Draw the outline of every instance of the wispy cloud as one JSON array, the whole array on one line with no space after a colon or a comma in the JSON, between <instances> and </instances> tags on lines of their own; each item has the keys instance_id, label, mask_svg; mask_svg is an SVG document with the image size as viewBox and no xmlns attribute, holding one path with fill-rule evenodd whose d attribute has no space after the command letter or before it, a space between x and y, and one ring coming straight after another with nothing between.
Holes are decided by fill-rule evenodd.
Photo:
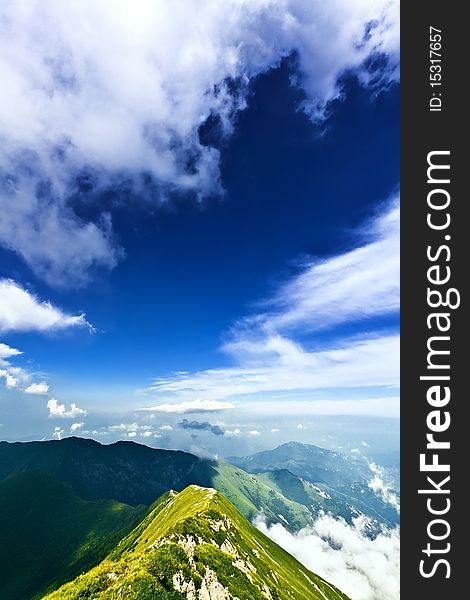
<instances>
[{"instance_id":1,"label":"wispy cloud","mask_svg":"<svg viewBox=\"0 0 470 600\"><path fill-rule=\"evenodd\" d=\"M370 539L364 531L364 520L359 518L355 520L353 525L348 525L343 519L335 519L327 514L319 517L313 526L302 530L296 534L289 533L280 523L268 527L262 518L258 518L255 523L257 527L306 566L335 585L355 600L396 600L400 595L399 529L387 530L380 534L374 539Z\"/></svg>"},{"instance_id":2,"label":"wispy cloud","mask_svg":"<svg viewBox=\"0 0 470 600\"><path fill-rule=\"evenodd\" d=\"M51 398L47 403L47 407L49 411L49 417L52 418L73 419L78 417L87 415L87 411L79 407L76 403L72 403L68 412L66 409L65 404L61 404L55 399Z\"/></svg>"},{"instance_id":3,"label":"wispy cloud","mask_svg":"<svg viewBox=\"0 0 470 600\"><path fill-rule=\"evenodd\" d=\"M227 398L235 396L282 390L289 391L323 388L380 386L398 386L399 360L399 338L396 334L382 337L350 342L343 341L335 348L329 350L313 352L306 351L292 341L283 338L269 339L257 344L256 349L256 360L262 364L251 366L253 352L247 353L245 365L231 368L206 370L183 376L161 380L150 388L154 392L187 396L192 395L204 395L206 399ZM172 412L171 405L166 404L153 409Z\"/></svg>"},{"instance_id":4,"label":"wispy cloud","mask_svg":"<svg viewBox=\"0 0 470 600\"><path fill-rule=\"evenodd\" d=\"M264 311L241 320L233 327L223 349L233 360L234 366L181 374L157 380L149 390L159 395L190 398L195 396L214 401L247 398L254 395L338 388L393 388L399 385L399 336L396 330L369 330L367 318L398 314L399 304L399 217L398 198L381 207L383 211L357 231L357 245L353 250L326 259L307 261L301 273L282 286L273 297L262 304ZM341 402L312 402L319 415L326 410L333 411L325 414L363 414L363 410L371 410L371 414L398 415L396 398L376 400L366 398L362 404L351 398L343 398ZM354 337L344 337L341 326L361 321L360 327ZM326 328L335 329L333 337L325 342L317 334ZM302 344L297 338L299 333L304 336ZM306 332L310 334L310 342L305 341Z\"/></svg>"},{"instance_id":5,"label":"wispy cloud","mask_svg":"<svg viewBox=\"0 0 470 600\"><path fill-rule=\"evenodd\" d=\"M54 428L53 435L53 439L61 440L63 437L63 435L65 432L66 431L59 426L57 426Z\"/></svg>"},{"instance_id":6,"label":"wispy cloud","mask_svg":"<svg viewBox=\"0 0 470 600\"><path fill-rule=\"evenodd\" d=\"M383 87L398 79L398 1L332 0L327 5L319 0L192 1L183 4L169 0L137 0L137 5L121 2L110 4L105 0L83 0L75 4L46 0L40 4L2 3L0 49L3 90L0 106L0 191L3 209L0 214L0 244L22 256L34 271L53 285L83 285L95 268L113 268L122 254L112 232L111 206L92 219L85 219L75 211L77 198L125 184L134 202L144 196L160 203L173 190L193 191L199 198L221 191L218 149L202 144L197 130L211 116L219 120L223 136L232 133L236 113L246 108L250 81L278 64L283 57L296 52L300 69L295 84L305 89L306 99L301 107L313 120L325 118L329 101L341 96L341 76L346 72L355 73L364 86ZM382 65L371 73L371 64ZM378 54L386 60L371 61Z\"/></svg>"},{"instance_id":7,"label":"wispy cloud","mask_svg":"<svg viewBox=\"0 0 470 600\"><path fill-rule=\"evenodd\" d=\"M1 279L0 284L0 332L23 331L37 331L41 332L58 330L73 327L91 327L83 314L77 315L68 315L47 301L40 300L33 294L22 287L16 282L10 279Z\"/></svg>"},{"instance_id":8,"label":"wispy cloud","mask_svg":"<svg viewBox=\"0 0 470 600\"><path fill-rule=\"evenodd\" d=\"M344 322L357 321L376 316L389 314L399 311L399 205L398 198L394 198L386 212L365 225L358 233L363 240L366 235L369 241L346 253L321 260L307 260L303 266L302 273L282 287L271 301L267 302L268 311L245 320L238 325L242 333L247 328L254 328L269 333L291 330L301 326L302 330L318 331ZM238 341L229 344L229 349L236 352Z\"/></svg>"},{"instance_id":9,"label":"wispy cloud","mask_svg":"<svg viewBox=\"0 0 470 600\"><path fill-rule=\"evenodd\" d=\"M381 467L372 462L368 465L374 475L368 484L368 487L385 502L391 505L400 514L400 502L398 496L386 480L385 470Z\"/></svg>"}]
</instances>

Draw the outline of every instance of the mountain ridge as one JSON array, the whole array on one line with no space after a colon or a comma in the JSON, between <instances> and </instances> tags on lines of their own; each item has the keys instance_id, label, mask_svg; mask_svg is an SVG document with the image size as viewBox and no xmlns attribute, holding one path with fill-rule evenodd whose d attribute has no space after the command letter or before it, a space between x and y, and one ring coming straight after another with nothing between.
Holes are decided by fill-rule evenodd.
<instances>
[{"instance_id":1,"label":"mountain ridge","mask_svg":"<svg viewBox=\"0 0 470 600\"><path fill-rule=\"evenodd\" d=\"M193 600L302 600L307 597L316 600L349 600L338 589L307 569L253 526L221 493L214 489L192 485L177 493L170 491L157 502L152 512L125 538L116 547L101 564L44 598L48 600L103 600L118 597L143 600L158 598L172 600L182 599Z\"/></svg>"}]
</instances>

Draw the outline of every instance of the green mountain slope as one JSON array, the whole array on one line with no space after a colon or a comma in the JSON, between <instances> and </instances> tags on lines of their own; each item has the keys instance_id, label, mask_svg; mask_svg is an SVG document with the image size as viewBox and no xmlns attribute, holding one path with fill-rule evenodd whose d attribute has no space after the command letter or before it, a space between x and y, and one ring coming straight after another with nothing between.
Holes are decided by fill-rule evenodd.
<instances>
[{"instance_id":1,"label":"green mountain slope","mask_svg":"<svg viewBox=\"0 0 470 600\"><path fill-rule=\"evenodd\" d=\"M40 591L68 580L103 559L116 542L124 536L146 512L142 507L132 507L110 500L90 501L81 500L67 485L56 481L44 473L31 471L17 475L0 483L0 599L5 600L28 600Z\"/></svg>"},{"instance_id":2,"label":"green mountain slope","mask_svg":"<svg viewBox=\"0 0 470 600\"><path fill-rule=\"evenodd\" d=\"M90 439L71 437L63 439L39 442L15 443L0 442L0 480L19 472L30 470L40 470L48 473L58 480L69 484L80 497L90 500L101 499L112 499L132 505L144 504L149 505L158 497L170 489L181 489L194 482L194 477L211 480L211 464L207 461L202 461L192 454L179 451L157 450L132 442L118 442L107 446ZM195 466L198 472L194 474Z\"/></svg>"},{"instance_id":3,"label":"green mountain slope","mask_svg":"<svg viewBox=\"0 0 470 600\"><path fill-rule=\"evenodd\" d=\"M47 600L110 600L114 598L148 600L206 599L211 600L305 600L348 600L344 594L307 569L259 531L217 490L192 485L179 493L169 492L155 505L153 510L115 549L101 564L48 596Z\"/></svg>"},{"instance_id":4,"label":"green mountain slope","mask_svg":"<svg viewBox=\"0 0 470 600\"><path fill-rule=\"evenodd\" d=\"M372 531L379 532L381 525L394 526L399 523L399 515L393 506L386 502L369 488L368 483L373 476L367 465L333 451L306 444L291 441L272 450L263 451L247 457L232 457L226 460L251 474L260 482L274 489L284 497L307 507L314 517L322 510L338 517L343 517L349 522L359 514L364 514L372 520Z\"/></svg>"}]
</instances>

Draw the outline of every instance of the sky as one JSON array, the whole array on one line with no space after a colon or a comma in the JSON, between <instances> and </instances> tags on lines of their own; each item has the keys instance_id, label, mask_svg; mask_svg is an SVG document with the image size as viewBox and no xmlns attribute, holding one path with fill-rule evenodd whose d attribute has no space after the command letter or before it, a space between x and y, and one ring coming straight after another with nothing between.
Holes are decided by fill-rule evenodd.
<instances>
[{"instance_id":1,"label":"sky","mask_svg":"<svg viewBox=\"0 0 470 600\"><path fill-rule=\"evenodd\" d=\"M11 441L83 435L106 443L122 439L210 455L243 454L294 439L351 452L360 447L377 453L398 450L399 378L399 108L398 5L393 0L315 1L298 0L154 1L115 2L85 0L73 5L47 0L43 2L4 3L0 9L0 74L3 90L0 107L0 438Z\"/></svg>"}]
</instances>

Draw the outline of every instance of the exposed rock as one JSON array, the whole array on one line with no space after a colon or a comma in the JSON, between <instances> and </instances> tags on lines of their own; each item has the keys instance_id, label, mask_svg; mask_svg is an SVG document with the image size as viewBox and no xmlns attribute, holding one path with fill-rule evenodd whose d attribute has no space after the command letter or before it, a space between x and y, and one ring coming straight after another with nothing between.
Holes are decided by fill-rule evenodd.
<instances>
[{"instance_id":1,"label":"exposed rock","mask_svg":"<svg viewBox=\"0 0 470 600\"><path fill-rule=\"evenodd\" d=\"M181 593L186 593L187 600L197 600L197 597L195 585L193 581L186 582L184 578L183 572L181 570L173 575L173 586L175 590Z\"/></svg>"},{"instance_id":2,"label":"exposed rock","mask_svg":"<svg viewBox=\"0 0 470 600\"><path fill-rule=\"evenodd\" d=\"M228 554L233 558L239 558L239 554L236 548L229 539L226 539L222 544L219 549Z\"/></svg>"},{"instance_id":3,"label":"exposed rock","mask_svg":"<svg viewBox=\"0 0 470 600\"><path fill-rule=\"evenodd\" d=\"M218 580L214 571L207 569L202 584L201 588L199 591L199 600L234 600L230 593L228 591Z\"/></svg>"}]
</instances>

